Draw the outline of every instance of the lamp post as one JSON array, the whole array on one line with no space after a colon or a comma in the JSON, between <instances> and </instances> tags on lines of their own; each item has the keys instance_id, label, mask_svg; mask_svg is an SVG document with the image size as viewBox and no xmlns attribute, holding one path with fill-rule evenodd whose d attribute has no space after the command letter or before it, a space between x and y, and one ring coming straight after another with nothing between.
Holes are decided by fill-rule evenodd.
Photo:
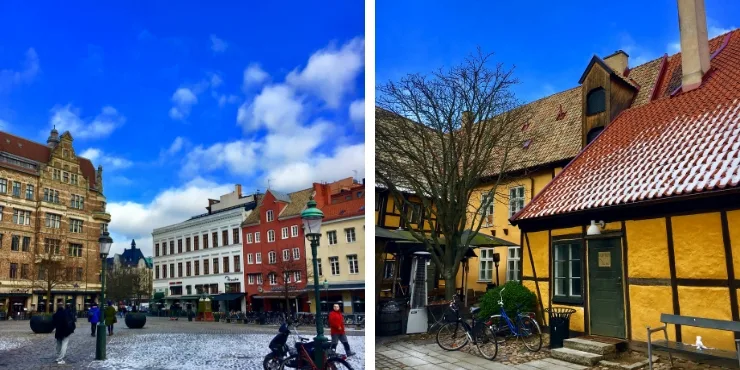
<instances>
[{"instance_id":1,"label":"lamp post","mask_svg":"<svg viewBox=\"0 0 740 370\"><path fill-rule=\"evenodd\" d=\"M100 251L100 255L102 267L101 272L101 284L100 307L103 308L103 303L105 300L105 295L106 267L107 263L106 259L111 247L113 241L108 232L104 231L99 238ZM96 342L96 360L106 360L106 327L104 319L104 308L101 312L101 318L98 324Z\"/></svg>"},{"instance_id":2,"label":"lamp post","mask_svg":"<svg viewBox=\"0 0 740 370\"><path fill-rule=\"evenodd\" d=\"M324 216L322 211L315 207L318 205L312 197L308 202L305 210L300 214L304 225L304 232L311 245L311 250L313 259L314 283L314 295L318 302L320 295L320 287L317 262L317 249L319 245L319 241L321 236L321 224ZM321 311L317 309L316 325L317 335L314 339L314 349L315 363L319 369L324 368L324 344L329 341L324 335L323 321Z\"/></svg>"},{"instance_id":3,"label":"lamp post","mask_svg":"<svg viewBox=\"0 0 740 370\"><path fill-rule=\"evenodd\" d=\"M328 281L325 277L325 281L323 282L323 286L325 290L326 294L327 312L327 321L328 319L328 315L331 311L331 308L330 308L328 299L329 297L328 289L329 285Z\"/></svg>"},{"instance_id":4,"label":"lamp post","mask_svg":"<svg viewBox=\"0 0 740 370\"><path fill-rule=\"evenodd\" d=\"M498 269L500 261L500 254L498 253L494 253L493 256L493 260L495 264L496 272L496 285L499 286L500 286L499 279L499 269Z\"/></svg>"}]
</instances>

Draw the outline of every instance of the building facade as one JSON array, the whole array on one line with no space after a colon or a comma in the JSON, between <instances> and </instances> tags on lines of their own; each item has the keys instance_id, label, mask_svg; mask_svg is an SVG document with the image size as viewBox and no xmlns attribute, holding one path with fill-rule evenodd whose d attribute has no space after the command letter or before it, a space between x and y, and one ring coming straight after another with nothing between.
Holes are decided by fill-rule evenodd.
<instances>
[{"instance_id":1,"label":"building facade","mask_svg":"<svg viewBox=\"0 0 740 370\"><path fill-rule=\"evenodd\" d=\"M152 298L153 282L153 262L151 257L145 257L141 249L137 248L135 240L132 240L130 248L124 250L122 254L116 254L112 257L107 258L107 267L109 274L115 274L124 269L126 273L118 276L124 276L128 279L134 280L126 283L127 289L131 294L125 297L126 303L135 302L139 303L144 302L148 302ZM107 288L110 289L114 284L111 280L107 280ZM112 296L110 290L107 293L107 298Z\"/></svg>"},{"instance_id":2,"label":"building facade","mask_svg":"<svg viewBox=\"0 0 740 370\"><path fill-rule=\"evenodd\" d=\"M212 302L214 312L246 311L243 250L240 225L252 212L260 195L242 196L241 186L237 185L234 192L221 196L219 200L209 200L208 212L177 224L156 229L152 233L154 244L154 292L156 309L197 309L197 300L205 294L209 296Z\"/></svg>"},{"instance_id":3,"label":"building facade","mask_svg":"<svg viewBox=\"0 0 740 370\"><path fill-rule=\"evenodd\" d=\"M45 310L55 303L67 303L77 310L83 310L99 296L101 267L98 238L110 221L110 216L106 211L106 199L103 193L102 166L95 170L90 160L77 156L70 132L60 135L54 128L45 145L0 131L0 304L0 310L12 315L25 311Z\"/></svg>"}]
</instances>

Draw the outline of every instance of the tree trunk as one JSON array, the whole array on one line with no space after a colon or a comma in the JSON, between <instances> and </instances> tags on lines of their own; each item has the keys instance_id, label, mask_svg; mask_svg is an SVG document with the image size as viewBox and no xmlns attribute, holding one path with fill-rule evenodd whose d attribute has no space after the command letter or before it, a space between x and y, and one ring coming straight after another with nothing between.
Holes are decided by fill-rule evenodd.
<instances>
[{"instance_id":1,"label":"tree trunk","mask_svg":"<svg viewBox=\"0 0 740 370\"><path fill-rule=\"evenodd\" d=\"M444 274L445 286L445 296L447 300L451 300L454 294L456 294L456 275L454 272L455 269L451 267L447 267Z\"/></svg>"}]
</instances>

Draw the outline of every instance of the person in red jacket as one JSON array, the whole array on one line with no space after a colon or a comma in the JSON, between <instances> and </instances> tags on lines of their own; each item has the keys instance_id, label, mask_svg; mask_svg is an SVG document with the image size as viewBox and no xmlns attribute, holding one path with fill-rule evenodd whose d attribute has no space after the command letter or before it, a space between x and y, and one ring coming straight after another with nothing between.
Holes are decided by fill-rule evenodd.
<instances>
[{"instance_id":1,"label":"person in red jacket","mask_svg":"<svg viewBox=\"0 0 740 370\"><path fill-rule=\"evenodd\" d=\"M355 354L355 353L351 351L346 334L345 336L344 318L340 310L339 304L333 304L333 311L329 313L328 320L331 332L332 342L332 350L335 351L339 340L341 341L344 347L347 356L351 356Z\"/></svg>"}]
</instances>

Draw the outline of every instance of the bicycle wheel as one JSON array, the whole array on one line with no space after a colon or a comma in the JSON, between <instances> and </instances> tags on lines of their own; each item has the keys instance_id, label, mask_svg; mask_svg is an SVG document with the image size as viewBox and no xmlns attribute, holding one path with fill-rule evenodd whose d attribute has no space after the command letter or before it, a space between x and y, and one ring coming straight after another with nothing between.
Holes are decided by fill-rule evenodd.
<instances>
[{"instance_id":1,"label":"bicycle wheel","mask_svg":"<svg viewBox=\"0 0 740 370\"><path fill-rule=\"evenodd\" d=\"M327 360L325 364L324 369L329 370L343 370L341 369L353 370L353 369L345 360L338 358L331 358Z\"/></svg>"},{"instance_id":2,"label":"bicycle wheel","mask_svg":"<svg viewBox=\"0 0 740 370\"><path fill-rule=\"evenodd\" d=\"M496 357L498 350L498 342L494 330L490 327L487 326L480 329L476 336L476 345L481 355L487 359L492 360Z\"/></svg>"},{"instance_id":3,"label":"bicycle wheel","mask_svg":"<svg viewBox=\"0 0 740 370\"><path fill-rule=\"evenodd\" d=\"M492 329L495 335L498 344L500 345L505 343L508 335L510 331L507 322L499 315L492 315L487 322Z\"/></svg>"},{"instance_id":4,"label":"bicycle wheel","mask_svg":"<svg viewBox=\"0 0 740 370\"><path fill-rule=\"evenodd\" d=\"M520 317L518 321L518 333L526 347L532 352L536 352L540 350L542 346L542 337L540 328L537 322L529 317Z\"/></svg>"},{"instance_id":5,"label":"bicycle wheel","mask_svg":"<svg viewBox=\"0 0 740 370\"><path fill-rule=\"evenodd\" d=\"M283 361L278 355L274 353L269 353L271 354L266 355L263 361L263 369L266 370L277 370L281 368L280 366Z\"/></svg>"},{"instance_id":6,"label":"bicycle wheel","mask_svg":"<svg viewBox=\"0 0 740 370\"><path fill-rule=\"evenodd\" d=\"M450 351L458 350L466 345L469 341L466 331L462 323L456 322L451 322L442 326L437 333L436 338L437 344L443 349Z\"/></svg>"},{"instance_id":7,"label":"bicycle wheel","mask_svg":"<svg viewBox=\"0 0 740 370\"><path fill-rule=\"evenodd\" d=\"M298 358L298 354L292 354L287 358L282 361L279 366L279 370L283 370L287 368L294 368L298 367L296 366Z\"/></svg>"}]
</instances>

